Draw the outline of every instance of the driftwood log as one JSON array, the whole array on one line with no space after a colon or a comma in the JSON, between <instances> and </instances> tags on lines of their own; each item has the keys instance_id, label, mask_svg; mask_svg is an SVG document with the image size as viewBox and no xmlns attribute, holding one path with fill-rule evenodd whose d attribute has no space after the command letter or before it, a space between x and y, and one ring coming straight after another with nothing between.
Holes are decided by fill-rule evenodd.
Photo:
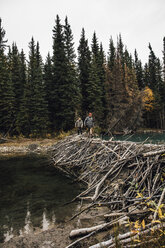
<instances>
[{"instance_id":1,"label":"driftwood log","mask_svg":"<svg viewBox=\"0 0 165 248\"><path fill-rule=\"evenodd\" d=\"M78 242L90 237L98 232L111 227L115 223L119 223L120 219L127 218L139 218L143 219L149 216L156 220L158 210L161 204L165 203L165 145L160 145L137 143L125 141L121 141L94 139L90 139L84 136L72 135L54 145L52 153L52 159L55 166L64 172L69 176L75 177L79 181L83 182L86 188L72 201L79 200L85 204L84 208L71 219L75 218L83 212L99 206L107 206L109 210L105 217L105 223L86 228L74 230L70 233L70 237L84 236L70 244L68 247L74 247ZM114 236L108 241L103 241L99 247L99 244L91 246L91 248L100 247L114 247ZM132 240L132 234L124 233L118 235L120 240L122 236L125 241L120 242L124 245L129 244ZM152 203L156 206L155 213L149 211L146 207L148 202ZM141 234L148 233L151 227L146 227L146 229L141 231ZM110 222L106 222L110 218L114 218Z\"/></svg>"}]
</instances>

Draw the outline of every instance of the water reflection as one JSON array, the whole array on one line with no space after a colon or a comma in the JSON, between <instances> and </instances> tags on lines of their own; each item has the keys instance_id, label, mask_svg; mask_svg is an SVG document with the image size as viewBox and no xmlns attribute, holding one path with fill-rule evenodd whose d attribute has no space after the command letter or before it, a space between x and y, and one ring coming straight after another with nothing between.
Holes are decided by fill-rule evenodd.
<instances>
[{"instance_id":1,"label":"water reflection","mask_svg":"<svg viewBox=\"0 0 165 248\"><path fill-rule=\"evenodd\" d=\"M4 234L4 242L6 242L10 240L10 239L14 237L13 233L13 229L11 226L10 230L9 230L5 233Z\"/></svg>"},{"instance_id":2,"label":"water reflection","mask_svg":"<svg viewBox=\"0 0 165 248\"><path fill-rule=\"evenodd\" d=\"M50 220L49 218L48 218L46 213L47 211L45 208L42 216L42 220L39 226L39 227L34 227L31 218L31 214L28 207L24 223L24 227L23 228L19 230L19 235L14 231L13 227L4 226L4 242L6 242L8 241L15 236L24 236L24 234L29 234L42 231L46 231L46 230L50 229L55 226L55 220L56 220L54 212Z\"/></svg>"},{"instance_id":3,"label":"water reflection","mask_svg":"<svg viewBox=\"0 0 165 248\"><path fill-rule=\"evenodd\" d=\"M80 185L72 182L72 181L58 173L53 166L49 166L47 160L35 158L18 158L20 159L0 160L0 243L8 240L14 236L20 236L28 233L41 231L42 230L46 230L52 227L56 224L60 223L70 218L74 213L77 203L74 203L70 205L62 206L67 202L71 201L80 191Z\"/></svg>"},{"instance_id":4,"label":"water reflection","mask_svg":"<svg viewBox=\"0 0 165 248\"><path fill-rule=\"evenodd\" d=\"M42 227L43 232L44 231L49 229L50 223L48 219L46 217L46 211L44 211L43 214Z\"/></svg>"},{"instance_id":5,"label":"water reflection","mask_svg":"<svg viewBox=\"0 0 165 248\"><path fill-rule=\"evenodd\" d=\"M24 233L27 234L31 233L33 229L32 223L31 222L31 218L30 220L31 216L30 212L28 209L27 214L25 220Z\"/></svg>"}]
</instances>

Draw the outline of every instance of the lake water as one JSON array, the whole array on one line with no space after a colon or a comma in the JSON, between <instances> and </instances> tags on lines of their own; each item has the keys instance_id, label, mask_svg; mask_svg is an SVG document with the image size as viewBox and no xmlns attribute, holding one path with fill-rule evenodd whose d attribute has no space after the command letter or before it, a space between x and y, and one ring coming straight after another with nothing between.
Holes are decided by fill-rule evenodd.
<instances>
[{"instance_id":1,"label":"lake water","mask_svg":"<svg viewBox=\"0 0 165 248\"><path fill-rule=\"evenodd\" d=\"M80 191L80 185L71 181L70 179L62 175L51 165L49 165L49 161L45 158L29 158L16 158L8 160L0 160L0 243L8 240L14 236L37 231L46 230L54 226L58 223L63 222L71 217L76 209L78 203L75 203L63 206L66 202L71 201Z\"/></svg>"},{"instance_id":2,"label":"lake water","mask_svg":"<svg viewBox=\"0 0 165 248\"><path fill-rule=\"evenodd\" d=\"M135 133L136 134L119 135L115 135L113 136L113 140L121 140L125 141L126 140L136 142L152 143L155 144L164 144L165 142L165 133ZM102 137L106 139L112 138L110 137Z\"/></svg>"}]
</instances>

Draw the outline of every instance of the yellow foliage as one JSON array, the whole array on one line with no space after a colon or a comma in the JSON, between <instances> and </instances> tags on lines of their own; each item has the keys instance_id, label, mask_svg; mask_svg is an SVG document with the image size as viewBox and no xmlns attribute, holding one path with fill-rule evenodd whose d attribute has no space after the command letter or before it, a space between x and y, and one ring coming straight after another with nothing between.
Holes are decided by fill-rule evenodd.
<instances>
[{"instance_id":1,"label":"yellow foliage","mask_svg":"<svg viewBox=\"0 0 165 248\"><path fill-rule=\"evenodd\" d=\"M136 222L135 220L134 226L136 229L140 228L140 225L138 219Z\"/></svg>"},{"instance_id":2,"label":"yellow foliage","mask_svg":"<svg viewBox=\"0 0 165 248\"><path fill-rule=\"evenodd\" d=\"M143 219L141 224L143 228L144 230L145 228L145 220Z\"/></svg>"},{"instance_id":3,"label":"yellow foliage","mask_svg":"<svg viewBox=\"0 0 165 248\"><path fill-rule=\"evenodd\" d=\"M154 95L152 91L149 87L145 87L143 96L143 100L144 106L146 111L150 111L153 110L154 106L153 105L154 99Z\"/></svg>"},{"instance_id":4,"label":"yellow foliage","mask_svg":"<svg viewBox=\"0 0 165 248\"><path fill-rule=\"evenodd\" d=\"M133 240L140 243L141 241L139 239L135 239Z\"/></svg>"},{"instance_id":5,"label":"yellow foliage","mask_svg":"<svg viewBox=\"0 0 165 248\"><path fill-rule=\"evenodd\" d=\"M143 198L143 194L138 192L136 198Z\"/></svg>"},{"instance_id":6,"label":"yellow foliage","mask_svg":"<svg viewBox=\"0 0 165 248\"><path fill-rule=\"evenodd\" d=\"M152 223L161 223L161 221L159 220L152 220Z\"/></svg>"},{"instance_id":7,"label":"yellow foliage","mask_svg":"<svg viewBox=\"0 0 165 248\"><path fill-rule=\"evenodd\" d=\"M162 213L162 211L160 207L158 210L158 215L160 219L164 217Z\"/></svg>"}]
</instances>

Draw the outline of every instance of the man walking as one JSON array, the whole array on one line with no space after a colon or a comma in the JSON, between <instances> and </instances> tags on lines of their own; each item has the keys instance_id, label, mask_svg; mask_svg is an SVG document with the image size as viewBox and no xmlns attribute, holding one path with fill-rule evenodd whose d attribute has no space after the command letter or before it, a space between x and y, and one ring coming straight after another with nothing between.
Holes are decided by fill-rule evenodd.
<instances>
[{"instance_id":1,"label":"man walking","mask_svg":"<svg viewBox=\"0 0 165 248\"><path fill-rule=\"evenodd\" d=\"M85 126L88 128L88 137L92 137L93 133L94 121L93 120L92 113L88 113L90 114L85 118L84 125Z\"/></svg>"},{"instance_id":2,"label":"man walking","mask_svg":"<svg viewBox=\"0 0 165 248\"><path fill-rule=\"evenodd\" d=\"M75 126L77 129L78 136L80 134L82 134L83 122L81 118L79 117L77 121L75 122Z\"/></svg>"}]
</instances>

